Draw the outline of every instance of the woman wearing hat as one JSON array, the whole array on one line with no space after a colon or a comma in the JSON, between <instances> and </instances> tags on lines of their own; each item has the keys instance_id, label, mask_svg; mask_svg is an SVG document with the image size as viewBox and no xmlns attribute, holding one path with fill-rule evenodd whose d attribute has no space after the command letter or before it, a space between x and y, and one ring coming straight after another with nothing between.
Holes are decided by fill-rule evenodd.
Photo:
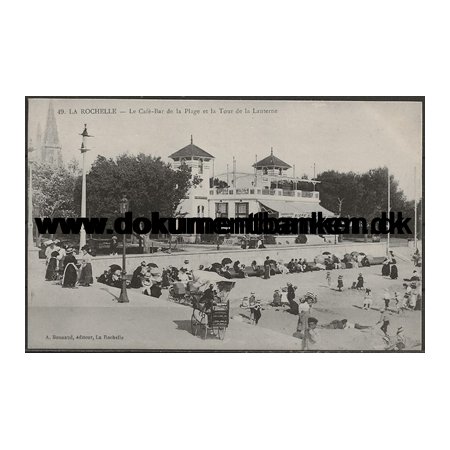
<instances>
[{"instance_id":1,"label":"woman wearing hat","mask_svg":"<svg viewBox=\"0 0 450 450\"><path fill-rule=\"evenodd\" d=\"M147 265L145 261L142 261L140 265L134 270L131 281L130 286L132 288L139 288L143 287L143 281L145 276L147 272Z\"/></svg>"},{"instance_id":2,"label":"woman wearing hat","mask_svg":"<svg viewBox=\"0 0 450 450\"><path fill-rule=\"evenodd\" d=\"M256 325L257 325L262 315L261 311L262 309L261 301L258 299L250 308L251 315L253 323Z\"/></svg>"},{"instance_id":3,"label":"woman wearing hat","mask_svg":"<svg viewBox=\"0 0 450 450\"><path fill-rule=\"evenodd\" d=\"M264 279L270 279L270 269L271 269L270 265L270 261L269 256L267 256L264 262Z\"/></svg>"},{"instance_id":4,"label":"woman wearing hat","mask_svg":"<svg viewBox=\"0 0 450 450\"><path fill-rule=\"evenodd\" d=\"M52 281L56 279L57 275L57 258L59 254L58 251L54 250L50 255L46 269L45 280L50 281Z\"/></svg>"},{"instance_id":5,"label":"woman wearing hat","mask_svg":"<svg viewBox=\"0 0 450 450\"><path fill-rule=\"evenodd\" d=\"M394 280L396 280L398 277L398 269L396 264L396 260L394 259L393 258L390 273L390 278Z\"/></svg>"},{"instance_id":6,"label":"woman wearing hat","mask_svg":"<svg viewBox=\"0 0 450 450\"><path fill-rule=\"evenodd\" d=\"M71 248L66 249L66 255L64 259L64 270L62 280L62 287L67 287L74 288L76 284L78 275L77 267L76 266L77 262L76 258L73 254L74 250Z\"/></svg>"},{"instance_id":7,"label":"woman wearing hat","mask_svg":"<svg viewBox=\"0 0 450 450\"><path fill-rule=\"evenodd\" d=\"M290 306L290 313L296 315L298 314L298 306L297 302L294 301L295 297L295 291L296 287L293 286L292 283L287 283L287 299Z\"/></svg>"},{"instance_id":8,"label":"woman wearing hat","mask_svg":"<svg viewBox=\"0 0 450 450\"><path fill-rule=\"evenodd\" d=\"M391 261L389 258L385 258L382 265L382 276L390 276L390 267Z\"/></svg>"},{"instance_id":9,"label":"woman wearing hat","mask_svg":"<svg viewBox=\"0 0 450 450\"><path fill-rule=\"evenodd\" d=\"M92 257L90 253L90 250L88 246L84 246L82 249L82 258L80 276L79 281L79 285L82 286L89 287L93 283L92 268L91 260L92 262Z\"/></svg>"}]
</instances>

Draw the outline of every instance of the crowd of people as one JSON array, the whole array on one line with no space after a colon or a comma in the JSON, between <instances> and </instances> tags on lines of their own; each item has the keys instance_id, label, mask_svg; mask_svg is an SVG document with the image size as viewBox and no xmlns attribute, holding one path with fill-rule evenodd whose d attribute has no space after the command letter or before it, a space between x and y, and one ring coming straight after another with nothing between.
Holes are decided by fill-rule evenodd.
<instances>
[{"instance_id":1,"label":"crowd of people","mask_svg":"<svg viewBox=\"0 0 450 450\"><path fill-rule=\"evenodd\" d=\"M65 288L73 288L80 286L88 287L93 284L92 261L92 256L88 246L82 246L81 253L79 260L75 257L75 250L62 244L58 239L52 240L46 242L46 248L45 252L46 264L45 281L56 281L60 282L61 286Z\"/></svg>"}]
</instances>

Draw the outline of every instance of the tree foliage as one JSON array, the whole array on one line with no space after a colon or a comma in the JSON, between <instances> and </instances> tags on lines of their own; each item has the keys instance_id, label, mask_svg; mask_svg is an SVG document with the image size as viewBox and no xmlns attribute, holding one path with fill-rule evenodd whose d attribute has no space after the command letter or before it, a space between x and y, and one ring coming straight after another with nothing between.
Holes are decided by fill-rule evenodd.
<instances>
[{"instance_id":1,"label":"tree foliage","mask_svg":"<svg viewBox=\"0 0 450 450\"><path fill-rule=\"evenodd\" d=\"M79 174L79 169L76 164L72 164L67 167L62 166L57 168L47 164L34 162L32 171L33 199L33 215L43 217L67 217L74 216L79 212L79 208L74 202L74 196L75 188Z\"/></svg>"},{"instance_id":2,"label":"tree foliage","mask_svg":"<svg viewBox=\"0 0 450 450\"><path fill-rule=\"evenodd\" d=\"M380 167L361 174L353 172L342 173L335 171L327 171L317 175L317 180L322 182L316 186L320 196L322 206L338 214L339 210L339 202L342 201L341 210L341 217L363 217L369 222L375 217L380 217L381 212L387 212L388 206L388 168ZM391 211L403 213L404 217L414 217L414 201L408 201L394 176L390 174L390 197Z\"/></svg>"},{"instance_id":3,"label":"tree foliage","mask_svg":"<svg viewBox=\"0 0 450 450\"><path fill-rule=\"evenodd\" d=\"M179 170L175 170L168 164L162 161L160 157L155 157L141 153L137 155L131 155L123 154L114 159L98 156L87 175L87 209L88 215L113 218L119 214L119 202L124 195L129 201L129 208L134 217L143 216L148 217L151 212L157 212L166 217L174 216L177 208L182 199L186 197L191 185L196 184L200 180L191 180L190 168L183 166ZM81 198L81 179L76 189L76 199Z\"/></svg>"}]
</instances>

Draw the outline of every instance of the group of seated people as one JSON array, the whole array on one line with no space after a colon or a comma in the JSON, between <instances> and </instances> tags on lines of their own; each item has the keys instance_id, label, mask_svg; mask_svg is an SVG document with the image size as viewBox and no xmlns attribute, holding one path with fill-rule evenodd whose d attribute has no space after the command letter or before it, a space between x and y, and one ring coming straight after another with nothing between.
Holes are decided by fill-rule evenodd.
<instances>
[{"instance_id":1,"label":"group of seated people","mask_svg":"<svg viewBox=\"0 0 450 450\"><path fill-rule=\"evenodd\" d=\"M205 268L201 265L200 270L213 271L228 279L235 278L243 278L256 276L263 277L265 273L265 266L269 265L270 276L289 273L299 273L311 271L341 269L356 267L370 267L369 257L367 255L354 252L353 254L347 254L341 259L335 255L329 254L317 256L313 262L309 262L304 258L293 258L287 263L280 261L276 261L267 257L263 264L259 264L254 260L248 265L243 264L238 260L225 264L215 263L210 266Z\"/></svg>"},{"instance_id":2,"label":"group of seated people","mask_svg":"<svg viewBox=\"0 0 450 450\"><path fill-rule=\"evenodd\" d=\"M161 270L153 263L147 263L143 261L135 268L131 276L126 278L127 288L141 289L144 294L156 297L161 296L161 289L167 288L175 281L186 282L192 280L192 271L189 266L189 261L185 260L184 265L180 268L169 266ZM113 264L101 275L97 279L98 282L114 287L121 288L123 283L122 276L122 269L118 264Z\"/></svg>"},{"instance_id":3,"label":"group of seated people","mask_svg":"<svg viewBox=\"0 0 450 450\"><path fill-rule=\"evenodd\" d=\"M307 271L308 268L306 259L294 259L294 258L287 264L287 268L289 271L289 273L296 273L303 272Z\"/></svg>"},{"instance_id":4,"label":"group of seated people","mask_svg":"<svg viewBox=\"0 0 450 450\"><path fill-rule=\"evenodd\" d=\"M233 262L230 258L224 258L221 262L214 263L208 266L200 265L199 270L214 272L227 279L254 277L267 277L279 274L298 273L324 269L328 270L347 267L364 266L370 266L367 255L356 254L346 254L342 260L334 255L328 254L317 256L313 262L309 262L304 258L293 258L287 263L270 259L268 255L261 265L254 259L249 266L237 260ZM154 263L147 264L143 260L133 272L131 279L127 277L127 287L148 289L155 285L163 289L168 288L172 283L177 282L187 283L193 280L193 273L189 260L185 259L181 268L170 265L160 270ZM98 282L115 287L122 287L121 267L115 263L98 278Z\"/></svg>"}]
</instances>

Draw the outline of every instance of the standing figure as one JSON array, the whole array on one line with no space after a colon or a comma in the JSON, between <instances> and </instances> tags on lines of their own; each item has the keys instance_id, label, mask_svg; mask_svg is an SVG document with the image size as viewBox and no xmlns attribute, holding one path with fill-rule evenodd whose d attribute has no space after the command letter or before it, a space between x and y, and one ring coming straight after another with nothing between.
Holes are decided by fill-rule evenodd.
<instances>
[{"instance_id":1,"label":"standing figure","mask_svg":"<svg viewBox=\"0 0 450 450\"><path fill-rule=\"evenodd\" d=\"M387 337L387 333L388 327L390 323L388 315L386 309L382 308L380 311L380 317L376 325L380 323L382 323L382 325L380 328Z\"/></svg>"},{"instance_id":2,"label":"standing figure","mask_svg":"<svg viewBox=\"0 0 450 450\"><path fill-rule=\"evenodd\" d=\"M77 262L76 258L73 254L74 250L71 248L66 249L66 256L64 260L64 270L62 280L62 287L74 288L76 284L78 276L78 271L76 266Z\"/></svg>"},{"instance_id":3,"label":"standing figure","mask_svg":"<svg viewBox=\"0 0 450 450\"><path fill-rule=\"evenodd\" d=\"M394 280L396 280L398 277L398 269L396 264L396 260L394 259L393 259L390 271L390 278Z\"/></svg>"},{"instance_id":4,"label":"standing figure","mask_svg":"<svg viewBox=\"0 0 450 450\"><path fill-rule=\"evenodd\" d=\"M338 277L337 284L338 291L341 292L344 286L343 283L343 275L339 275Z\"/></svg>"},{"instance_id":5,"label":"standing figure","mask_svg":"<svg viewBox=\"0 0 450 450\"><path fill-rule=\"evenodd\" d=\"M364 287L364 279L361 272L359 275L357 279L356 289L363 289Z\"/></svg>"},{"instance_id":6,"label":"standing figure","mask_svg":"<svg viewBox=\"0 0 450 450\"><path fill-rule=\"evenodd\" d=\"M296 286L294 287L291 283L287 283L287 299L290 306L290 313L296 315L297 315L299 310L298 303L294 301L295 296L295 292Z\"/></svg>"},{"instance_id":7,"label":"standing figure","mask_svg":"<svg viewBox=\"0 0 450 450\"><path fill-rule=\"evenodd\" d=\"M413 289L410 296L409 301L409 307L411 310L415 310L417 302L417 290L415 289Z\"/></svg>"},{"instance_id":8,"label":"standing figure","mask_svg":"<svg viewBox=\"0 0 450 450\"><path fill-rule=\"evenodd\" d=\"M112 255L113 256L118 254L117 251L118 244L116 235L111 238L110 247L110 255Z\"/></svg>"},{"instance_id":9,"label":"standing figure","mask_svg":"<svg viewBox=\"0 0 450 450\"><path fill-rule=\"evenodd\" d=\"M269 256L267 256L264 262L264 279L270 279L270 269L271 269L270 265L270 261Z\"/></svg>"},{"instance_id":10,"label":"standing figure","mask_svg":"<svg viewBox=\"0 0 450 450\"><path fill-rule=\"evenodd\" d=\"M371 308L372 304L372 299L371 290L370 288L366 288L365 293L363 307L363 309L368 310Z\"/></svg>"},{"instance_id":11,"label":"standing figure","mask_svg":"<svg viewBox=\"0 0 450 450\"><path fill-rule=\"evenodd\" d=\"M56 279L57 275L57 258L59 254L58 251L52 251L50 255L47 265L45 277L45 280L50 281L52 281Z\"/></svg>"},{"instance_id":12,"label":"standing figure","mask_svg":"<svg viewBox=\"0 0 450 450\"><path fill-rule=\"evenodd\" d=\"M79 285L82 286L89 287L92 283L93 285L92 264L91 265L92 258L89 248L86 244L82 249L82 254L81 267L79 281Z\"/></svg>"},{"instance_id":13,"label":"standing figure","mask_svg":"<svg viewBox=\"0 0 450 450\"><path fill-rule=\"evenodd\" d=\"M390 275L390 260L387 258L384 259L382 266L382 276L386 276L386 277Z\"/></svg>"},{"instance_id":14,"label":"standing figure","mask_svg":"<svg viewBox=\"0 0 450 450\"><path fill-rule=\"evenodd\" d=\"M262 315L261 312L262 309L261 302L260 300L256 300L255 304L253 304L250 308L250 309L253 319L254 324L257 325Z\"/></svg>"},{"instance_id":15,"label":"standing figure","mask_svg":"<svg viewBox=\"0 0 450 450\"><path fill-rule=\"evenodd\" d=\"M397 291L395 291L394 294L394 298L393 300L395 304L395 308L396 310L399 315L402 308L402 304L401 306L399 295Z\"/></svg>"},{"instance_id":16,"label":"standing figure","mask_svg":"<svg viewBox=\"0 0 450 450\"><path fill-rule=\"evenodd\" d=\"M327 271L326 276L326 280L329 287L331 287L332 281L331 279L331 275L330 271Z\"/></svg>"},{"instance_id":17,"label":"standing figure","mask_svg":"<svg viewBox=\"0 0 450 450\"><path fill-rule=\"evenodd\" d=\"M57 259L58 261L58 270L60 277L61 277L64 270L64 261L66 254L66 247L65 245L61 245L59 250Z\"/></svg>"},{"instance_id":18,"label":"standing figure","mask_svg":"<svg viewBox=\"0 0 450 450\"><path fill-rule=\"evenodd\" d=\"M386 288L384 291L384 295L383 299L385 304L384 308L387 310L389 306L391 297L390 294L389 290Z\"/></svg>"},{"instance_id":19,"label":"standing figure","mask_svg":"<svg viewBox=\"0 0 450 450\"><path fill-rule=\"evenodd\" d=\"M307 300L306 297L304 297L300 299L300 300L298 308L299 312L298 314L297 333L299 333L298 337L303 337L303 333L305 330L306 321L309 315L310 311L310 305Z\"/></svg>"},{"instance_id":20,"label":"standing figure","mask_svg":"<svg viewBox=\"0 0 450 450\"><path fill-rule=\"evenodd\" d=\"M51 255L53 251L57 251L54 241L50 241L47 243L47 247L45 251L46 263L47 264L49 263L51 256Z\"/></svg>"}]
</instances>

